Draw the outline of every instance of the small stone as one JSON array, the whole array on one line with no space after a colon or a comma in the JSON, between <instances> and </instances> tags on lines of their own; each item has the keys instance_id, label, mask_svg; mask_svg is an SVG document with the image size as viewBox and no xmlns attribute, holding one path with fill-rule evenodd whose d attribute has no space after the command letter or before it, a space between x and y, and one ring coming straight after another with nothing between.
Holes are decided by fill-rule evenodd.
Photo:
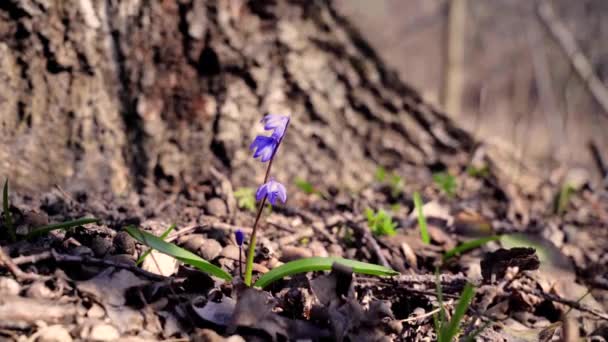
<instances>
[{"instance_id":1,"label":"small stone","mask_svg":"<svg viewBox=\"0 0 608 342\"><path fill-rule=\"evenodd\" d=\"M266 266L256 263L254 263L252 267L252 270L255 272L264 274L270 271Z\"/></svg>"},{"instance_id":2,"label":"small stone","mask_svg":"<svg viewBox=\"0 0 608 342\"><path fill-rule=\"evenodd\" d=\"M92 306L88 309L87 314L86 312L87 317L92 318L99 319L105 316L105 311L100 305L96 303L92 303Z\"/></svg>"},{"instance_id":3,"label":"small stone","mask_svg":"<svg viewBox=\"0 0 608 342\"><path fill-rule=\"evenodd\" d=\"M226 245L222 250L220 254L222 257L234 260L238 260L240 251L239 247L235 245Z\"/></svg>"},{"instance_id":4,"label":"small stone","mask_svg":"<svg viewBox=\"0 0 608 342\"><path fill-rule=\"evenodd\" d=\"M120 335L117 329L113 326L109 324L99 324L92 327L92 328L88 337L88 340L97 341L114 341L118 339Z\"/></svg>"},{"instance_id":5,"label":"small stone","mask_svg":"<svg viewBox=\"0 0 608 342\"><path fill-rule=\"evenodd\" d=\"M15 280L13 278L5 277L0 277L0 295L5 296L14 295L12 296L18 295L21 289L19 283Z\"/></svg>"},{"instance_id":6,"label":"small stone","mask_svg":"<svg viewBox=\"0 0 608 342\"><path fill-rule=\"evenodd\" d=\"M355 248L351 248L347 249L344 255L345 255L345 258L350 259L355 259L356 255L358 250Z\"/></svg>"},{"instance_id":7,"label":"small stone","mask_svg":"<svg viewBox=\"0 0 608 342\"><path fill-rule=\"evenodd\" d=\"M316 241L316 240L309 243L308 247L312 253L313 256L322 257L328 257L328 253L324 245L319 241Z\"/></svg>"},{"instance_id":8,"label":"small stone","mask_svg":"<svg viewBox=\"0 0 608 342\"><path fill-rule=\"evenodd\" d=\"M338 257L342 257L344 253L344 251L342 247L338 244L331 244L327 249L328 254L331 256Z\"/></svg>"},{"instance_id":9,"label":"small stone","mask_svg":"<svg viewBox=\"0 0 608 342\"><path fill-rule=\"evenodd\" d=\"M48 299L54 297L54 292L49 289L43 282L36 282L32 284L31 284L27 290L26 291L26 296L30 298L43 299Z\"/></svg>"},{"instance_id":10,"label":"small stone","mask_svg":"<svg viewBox=\"0 0 608 342\"><path fill-rule=\"evenodd\" d=\"M194 340L201 342L222 342L226 341L226 339L214 331L209 329L203 329L201 330L197 330L195 333L195 338Z\"/></svg>"},{"instance_id":11,"label":"small stone","mask_svg":"<svg viewBox=\"0 0 608 342\"><path fill-rule=\"evenodd\" d=\"M98 235L92 239L91 246L91 248L93 252L96 257L104 257L109 251L112 246L112 242L110 240Z\"/></svg>"},{"instance_id":12,"label":"small stone","mask_svg":"<svg viewBox=\"0 0 608 342\"><path fill-rule=\"evenodd\" d=\"M126 254L133 255L135 252L135 241L126 231L121 231L115 236L114 240L114 244L117 254Z\"/></svg>"},{"instance_id":13,"label":"small stone","mask_svg":"<svg viewBox=\"0 0 608 342\"><path fill-rule=\"evenodd\" d=\"M199 249L205 244L205 240L206 240L202 235L198 234L194 234L189 236L187 240L183 243L183 247L188 250L194 253L198 253Z\"/></svg>"},{"instance_id":14,"label":"small stone","mask_svg":"<svg viewBox=\"0 0 608 342\"><path fill-rule=\"evenodd\" d=\"M221 244L217 241L213 239L209 239L205 240L203 245L199 248L199 253L203 259L210 261L215 259L221 253L222 249L222 248Z\"/></svg>"},{"instance_id":15,"label":"small stone","mask_svg":"<svg viewBox=\"0 0 608 342\"><path fill-rule=\"evenodd\" d=\"M82 245L80 246L76 246L73 248L70 251L72 255L81 256L93 256L94 254L93 250L86 246Z\"/></svg>"},{"instance_id":16,"label":"small stone","mask_svg":"<svg viewBox=\"0 0 608 342\"><path fill-rule=\"evenodd\" d=\"M70 342L73 340L71 336L67 330L63 326L59 325L52 325L47 327L43 328L37 333L39 335L35 342Z\"/></svg>"},{"instance_id":17,"label":"small stone","mask_svg":"<svg viewBox=\"0 0 608 342\"><path fill-rule=\"evenodd\" d=\"M219 217L225 216L227 213L227 207L225 203L222 199L218 198L213 198L206 202L205 207L206 213L209 215Z\"/></svg>"},{"instance_id":18,"label":"small stone","mask_svg":"<svg viewBox=\"0 0 608 342\"><path fill-rule=\"evenodd\" d=\"M266 264L269 269L273 269L280 266L284 264L284 263L280 261L275 257L273 257L268 260L267 264Z\"/></svg>"},{"instance_id":19,"label":"small stone","mask_svg":"<svg viewBox=\"0 0 608 342\"><path fill-rule=\"evenodd\" d=\"M301 247L295 246L284 246L281 251L282 253L280 260L284 262L287 262L299 259L312 257L312 253L309 249Z\"/></svg>"}]
</instances>

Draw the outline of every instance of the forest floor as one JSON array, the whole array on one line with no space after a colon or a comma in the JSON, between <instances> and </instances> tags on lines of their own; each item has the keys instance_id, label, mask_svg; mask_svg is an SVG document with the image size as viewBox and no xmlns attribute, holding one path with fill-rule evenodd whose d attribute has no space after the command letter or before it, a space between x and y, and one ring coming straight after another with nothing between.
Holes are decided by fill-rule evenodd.
<instances>
[{"instance_id":1,"label":"forest floor","mask_svg":"<svg viewBox=\"0 0 608 342\"><path fill-rule=\"evenodd\" d=\"M245 191L238 191L219 171L213 180L170 191L149 187L144 194L128 199L57 189L39 196L11 193L11 216L18 233L25 234L33 227L84 217L97 217L100 222L8 243L4 236L0 281L0 339L20 341L70 341L74 340L127 341L169 340L174 341L239 341L299 339L364 341L437 339L432 318L442 304L450 317L467 281L473 284L476 292L461 326L461 336L470 336L480 329L479 339L495 341L577 340L580 336L596 341L608 341L608 193L579 184L574 191L548 185L536 198L507 196L485 172L472 175L464 171L454 177L455 187L430 183L423 187L415 185L422 195L431 243L422 242L412 199L412 189L397 176L378 174L377 181L353 192L335 188L316 188L302 182L291 191L287 206L277 206L263 213L254 277L288 261L313 256L336 256L382 264L400 272L399 276L384 278L356 275L338 266L331 273L316 272L281 280L262 290L250 290L237 281L228 284L155 252L140 267L134 262L146 249L121 229L131 224L159 236L173 223L177 226L168 239L238 276L239 250L233 238L236 228L250 234L255 215ZM365 209L384 209L392 218L395 229L370 231ZM446 253L462 243L483 237L494 237L478 248L446 259ZM518 202L525 203L526 212L518 212ZM438 281L444 300L438 300ZM3 219L2 232L7 230Z\"/></svg>"}]
</instances>

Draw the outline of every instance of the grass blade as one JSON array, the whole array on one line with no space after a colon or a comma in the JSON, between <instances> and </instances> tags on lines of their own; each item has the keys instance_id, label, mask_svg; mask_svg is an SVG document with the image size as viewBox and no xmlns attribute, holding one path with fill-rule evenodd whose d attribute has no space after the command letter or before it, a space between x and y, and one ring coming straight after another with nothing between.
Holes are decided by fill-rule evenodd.
<instances>
[{"instance_id":1,"label":"grass blade","mask_svg":"<svg viewBox=\"0 0 608 342\"><path fill-rule=\"evenodd\" d=\"M437 267L435 270L435 278L437 298L440 307L439 318L439 324L435 324L440 328L436 329L436 330L438 338L439 339L444 326L445 326L445 320L446 318L444 305L443 301L443 297L442 288L439 270Z\"/></svg>"},{"instance_id":2,"label":"grass blade","mask_svg":"<svg viewBox=\"0 0 608 342\"><path fill-rule=\"evenodd\" d=\"M469 283L467 283L456 306L454 313L447 327L444 328L441 335L441 340L446 342L453 341L455 337L459 332L460 324L464 316L470 305L475 293L474 287Z\"/></svg>"},{"instance_id":3,"label":"grass blade","mask_svg":"<svg viewBox=\"0 0 608 342\"><path fill-rule=\"evenodd\" d=\"M99 219L93 218L81 218L79 219L73 220L60 223L46 225L41 227L36 228L26 235L27 239L43 235L48 233L54 230L60 229L64 229L64 230L91 223L95 223L99 222Z\"/></svg>"},{"instance_id":4,"label":"grass blade","mask_svg":"<svg viewBox=\"0 0 608 342\"><path fill-rule=\"evenodd\" d=\"M201 271L228 281L232 280L232 276L222 269L214 265L189 251L170 243L166 242L160 238L131 226L129 227L125 227L125 231L135 239L141 243L155 249L160 252L173 257L176 259L194 267Z\"/></svg>"},{"instance_id":5,"label":"grass blade","mask_svg":"<svg viewBox=\"0 0 608 342\"><path fill-rule=\"evenodd\" d=\"M427 244L430 244L430 236L428 232L426 219L423 212L423 208L421 196L418 192L414 192L413 197L415 208L417 212L418 221L418 225L420 229L421 237L422 241Z\"/></svg>"},{"instance_id":6,"label":"grass blade","mask_svg":"<svg viewBox=\"0 0 608 342\"><path fill-rule=\"evenodd\" d=\"M4 220L4 224L7 230L9 237L12 242L16 242L16 234L14 228L10 211L10 207L8 197L8 179L7 177L4 184L3 193L3 208Z\"/></svg>"},{"instance_id":7,"label":"grass blade","mask_svg":"<svg viewBox=\"0 0 608 342\"><path fill-rule=\"evenodd\" d=\"M336 257L312 257L297 260L284 264L262 275L253 286L263 288L275 281L290 275L314 271L319 271L330 270L334 262L339 263L351 268L356 273L379 276L392 276L400 274L391 269L378 265L347 259Z\"/></svg>"},{"instance_id":8,"label":"grass blade","mask_svg":"<svg viewBox=\"0 0 608 342\"><path fill-rule=\"evenodd\" d=\"M177 225L173 224L169 226L167 230L166 230L160 235L160 239L165 240L171 231L172 231L177 227L175 226ZM150 248L141 255L138 259L136 263L136 265L140 265L149 254L151 253L152 249Z\"/></svg>"},{"instance_id":9,"label":"grass blade","mask_svg":"<svg viewBox=\"0 0 608 342\"><path fill-rule=\"evenodd\" d=\"M446 252L443 257L443 262L457 255L459 255L470 250L477 248L491 241L496 241L500 239L499 234L494 236L490 236L472 240L471 241L467 241Z\"/></svg>"}]
</instances>

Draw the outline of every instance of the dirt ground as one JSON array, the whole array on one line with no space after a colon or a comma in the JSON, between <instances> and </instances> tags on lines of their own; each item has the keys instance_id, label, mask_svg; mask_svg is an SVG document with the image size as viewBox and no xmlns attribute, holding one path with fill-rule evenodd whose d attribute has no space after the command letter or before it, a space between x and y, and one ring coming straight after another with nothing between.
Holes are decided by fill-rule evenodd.
<instances>
[{"instance_id":1,"label":"dirt ground","mask_svg":"<svg viewBox=\"0 0 608 342\"><path fill-rule=\"evenodd\" d=\"M255 214L238 206L231 184L218 172L217 178L172 193L149 190L148 194L127 200L104 196L91 196L84 191L68 193L59 188L39 196L11 193L11 210L17 231L23 234L33 227L80 217L97 217L101 222L4 245L4 274L0 279L0 334L6 339L37 341L111 340L137 341L160 340L236 341L297 339L366 341L379 340L423 341L435 338L432 315L438 306L434 269L438 268L446 309L451 312L466 281L474 283L476 290L472 305L463 322L463 337L483 326L479 339L501 341L565 340L564 334L600 341L608 338L607 220L608 214L608 192L581 185L558 215L554 209L555 188L547 187L545 198L526 198L533 211L511 214L514 209L489 175L473 177L464 172L457 175L458 183L455 198L440 192L435 184L408 183L397 191L389 183L374 181L355 193L335 188L317 188L320 194L293 191L287 205L275 207L263 221L254 274L264 273L287 261L313 256L339 256L382 264L401 272L399 276L387 278L353 275L348 270L336 269L329 274L317 273L297 276L277 282L263 291L243 288L239 282L224 283L157 253L140 268L134 262L145 249L121 229L134 224L158 236L173 222L178 226L168 239L238 276L238 251L232 234L238 227L248 234ZM365 208L391 210L397 227L395 236L372 235L363 214ZM410 196L414 190L422 191L432 244L422 243ZM501 239L445 261L443 254L465 240L502 233ZM519 220L528 220L530 228L522 232ZM518 246L534 246L533 250L509 249Z\"/></svg>"}]
</instances>

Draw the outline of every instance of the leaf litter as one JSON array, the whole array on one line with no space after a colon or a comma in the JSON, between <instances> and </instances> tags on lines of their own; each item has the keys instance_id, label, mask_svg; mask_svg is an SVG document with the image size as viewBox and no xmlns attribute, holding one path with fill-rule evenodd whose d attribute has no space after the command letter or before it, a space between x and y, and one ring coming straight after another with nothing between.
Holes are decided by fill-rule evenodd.
<instances>
[{"instance_id":1,"label":"leaf litter","mask_svg":"<svg viewBox=\"0 0 608 342\"><path fill-rule=\"evenodd\" d=\"M254 280L279 267L286 251L290 259L313 255L338 257L376 263L381 259L402 275L382 278L355 274L346 265L334 264L331 270L296 275L276 281L263 290L244 287L238 273L238 250L233 239L234 230L251 228L253 214L244 210L234 212L233 217L203 215L197 208L205 207L205 198L228 198L226 180L205 184L205 196L177 196L174 203L154 213L107 195L98 199L90 195L78 205L56 191L34 198L11 193L11 216L16 227L30 228L82 217L96 217L100 222L61 230L3 247L17 268L43 278L38 281L24 278L15 281L6 266L0 279L2 329L21 334L67 333L74 339L86 339L101 333L147 340L209 336L265 340L308 338L315 340L412 340L437 339L432 317L439 307L434 272L438 267L446 315L451 318L467 281L475 285L475 294L459 328L461 336L478 332L482 340L526 341L559 339L566 334L570 336L607 338L608 322L606 316L608 293L605 256L608 245L603 218L608 209L605 196L586 187L571 194L569 205L557 216L551 203L540 199L526 211L527 226L509 219L511 205L490 189L466 188L475 182L461 182L453 200L430 183L426 188L411 188L415 182L406 182L399 197L372 186L363 195L326 191L320 185L314 189L333 196L312 196L304 192L295 194L288 205L275 208L262 229L254 267ZM142 272L135 263L148 249L119 233L132 223L154 236L161 236L173 221L177 227L165 238L201 257L235 278L230 284L199 272L196 268L153 251L145 260ZM363 215L365 207L391 211L396 235L374 235L368 229ZM417 213L410 199L413 191L419 191L427 203L423 209L431 244L421 242ZM45 220L27 219L29 211L45 216ZM8 308L40 308L38 314ZM305 233L293 239L294 233Z\"/></svg>"}]
</instances>

